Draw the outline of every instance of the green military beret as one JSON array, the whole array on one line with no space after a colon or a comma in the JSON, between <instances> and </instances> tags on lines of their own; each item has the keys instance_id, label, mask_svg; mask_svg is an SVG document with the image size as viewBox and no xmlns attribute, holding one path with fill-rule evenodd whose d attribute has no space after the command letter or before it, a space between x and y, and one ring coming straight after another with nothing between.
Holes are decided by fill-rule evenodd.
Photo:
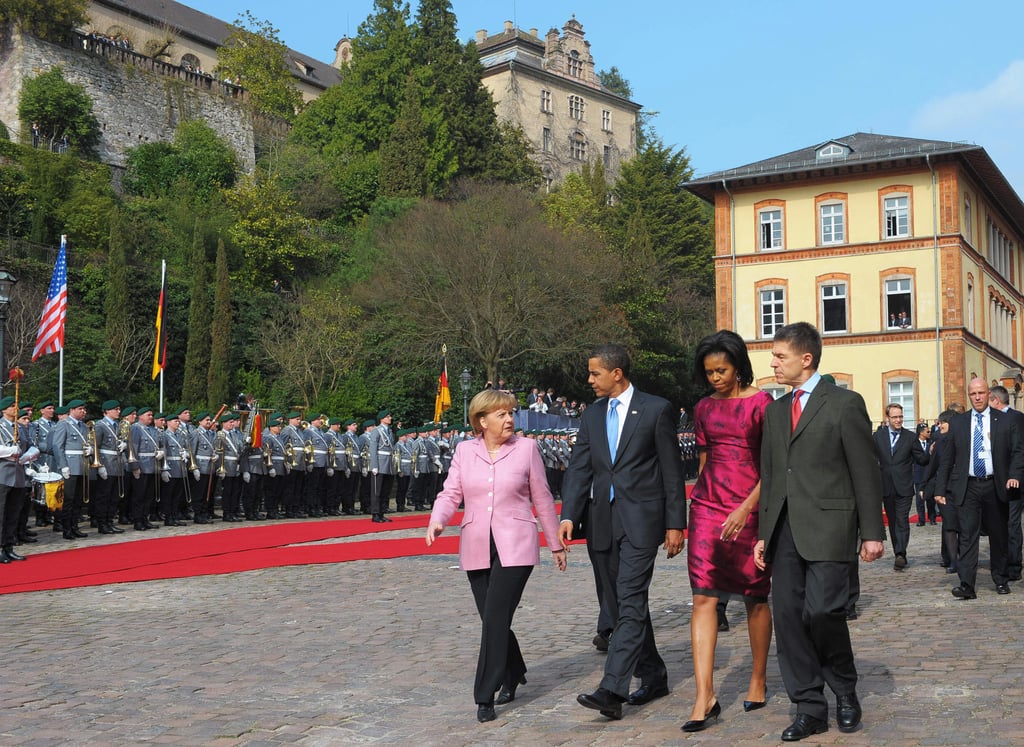
<instances>
[{"instance_id":1,"label":"green military beret","mask_svg":"<svg viewBox=\"0 0 1024 747\"><path fill-rule=\"evenodd\" d=\"M136 408L129 406L130 407L122 408L121 414L123 418L124 417L136 412Z\"/></svg>"},{"instance_id":2,"label":"green military beret","mask_svg":"<svg viewBox=\"0 0 1024 747\"><path fill-rule=\"evenodd\" d=\"M167 413L161 412L154 412L154 420L165 419L166 419L167 415Z\"/></svg>"},{"instance_id":3,"label":"green military beret","mask_svg":"<svg viewBox=\"0 0 1024 747\"><path fill-rule=\"evenodd\" d=\"M179 413L175 412L168 412L164 416L167 421L179 420Z\"/></svg>"},{"instance_id":4,"label":"green military beret","mask_svg":"<svg viewBox=\"0 0 1024 747\"><path fill-rule=\"evenodd\" d=\"M290 421L290 419L301 418L302 416L300 412L296 411L292 411L287 414L287 417Z\"/></svg>"},{"instance_id":5,"label":"green military beret","mask_svg":"<svg viewBox=\"0 0 1024 747\"><path fill-rule=\"evenodd\" d=\"M364 428L372 426L374 426L378 423L375 420L371 419L365 419L362 424Z\"/></svg>"},{"instance_id":6,"label":"green military beret","mask_svg":"<svg viewBox=\"0 0 1024 747\"><path fill-rule=\"evenodd\" d=\"M15 398L12 396L7 396L0 399L0 410L15 406Z\"/></svg>"},{"instance_id":7,"label":"green military beret","mask_svg":"<svg viewBox=\"0 0 1024 747\"><path fill-rule=\"evenodd\" d=\"M227 412L221 416L218 422L222 424L232 421L236 421L240 419L238 414L234 412Z\"/></svg>"},{"instance_id":8,"label":"green military beret","mask_svg":"<svg viewBox=\"0 0 1024 747\"><path fill-rule=\"evenodd\" d=\"M377 419L378 421L383 420L383 419L391 414L389 410L385 409L386 410L381 410L377 415Z\"/></svg>"},{"instance_id":9,"label":"green military beret","mask_svg":"<svg viewBox=\"0 0 1024 747\"><path fill-rule=\"evenodd\" d=\"M268 420L268 426L284 426L284 419L281 413L276 412L271 414Z\"/></svg>"},{"instance_id":10,"label":"green military beret","mask_svg":"<svg viewBox=\"0 0 1024 747\"><path fill-rule=\"evenodd\" d=\"M68 406L64 405L55 408L55 415L64 414L68 414L69 409Z\"/></svg>"},{"instance_id":11,"label":"green military beret","mask_svg":"<svg viewBox=\"0 0 1024 747\"><path fill-rule=\"evenodd\" d=\"M190 409L187 407L183 407L177 411L173 414L175 419L180 418L181 414L185 413L186 412L190 412Z\"/></svg>"},{"instance_id":12,"label":"green military beret","mask_svg":"<svg viewBox=\"0 0 1024 747\"><path fill-rule=\"evenodd\" d=\"M103 402L100 409L104 412L115 409L119 409L121 406L118 400L111 399Z\"/></svg>"},{"instance_id":13,"label":"green military beret","mask_svg":"<svg viewBox=\"0 0 1024 747\"><path fill-rule=\"evenodd\" d=\"M49 400L45 400L38 405L38 409L43 409L47 407L51 407L56 406L54 402Z\"/></svg>"},{"instance_id":14,"label":"green military beret","mask_svg":"<svg viewBox=\"0 0 1024 747\"><path fill-rule=\"evenodd\" d=\"M18 413L18 417L19 419L25 417L27 417L31 415L31 410L27 409L21 409Z\"/></svg>"},{"instance_id":15,"label":"green military beret","mask_svg":"<svg viewBox=\"0 0 1024 747\"><path fill-rule=\"evenodd\" d=\"M148 407L139 407L136 411L139 416L146 414L147 412L152 413L154 408Z\"/></svg>"},{"instance_id":16,"label":"green military beret","mask_svg":"<svg viewBox=\"0 0 1024 747\"><path fill-rule=\"evenodd\" d=\"M32 405L30 401L20 401L19 406L23 408L30 409L32 408Z\"/></svg>"},{"instance_id":17,"label":"green military beret","mask_svg":"<svg viewBox=\"0 0 1024 747\"><path fill-rule=\"evenodd\" d=\"M348 426L352 424L356 424L358 422L356 418L349 418L344 421L343 426L347 427Z\"/></svg>"},{"instance_id":18,"label":"green military beret","mask_svg":"<svg viewBox=\"0 0 1024 747\"><path fill-rule=\"evenodd\" d=\"M67 406L68 410L86 406L86 401L79 399L74 399L69 402ZM12 402L13 404L13 397Z\"/></svg>"}]
</instances>

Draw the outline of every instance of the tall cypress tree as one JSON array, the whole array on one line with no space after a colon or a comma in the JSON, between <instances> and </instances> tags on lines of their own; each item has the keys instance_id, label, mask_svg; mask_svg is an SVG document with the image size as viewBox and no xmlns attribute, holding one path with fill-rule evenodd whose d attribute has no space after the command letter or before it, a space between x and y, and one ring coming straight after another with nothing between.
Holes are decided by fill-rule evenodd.
<instances>
[{"instance_id":1,"label":"tall cypress tree","mask_svg":"<svg viewBox=\"0 0 1024 747\"><path fill-rule=\"evenodd\" d=\"M195 224L190 263L191 276L188 336L182 397L185 404L197 408L206 402L207 381L210 362L212 309L210 303L207 273L207 256L198 219Z\"/></svg>"},{"instance_id":2,"label":"tall cypress tree","mask_svg":"<svg viewBox=\"0 0 1024 747\"><path fill-rule=\"evenodd\" d=\"M222 238L218 240L213 311L213 319L210 327L211 337L210 363L207 380L207 390L210 408L217 408L222 403L228 402L230 375L229 369L232 319L231 290L227 254Z\"/></svg>"}]
</instances>

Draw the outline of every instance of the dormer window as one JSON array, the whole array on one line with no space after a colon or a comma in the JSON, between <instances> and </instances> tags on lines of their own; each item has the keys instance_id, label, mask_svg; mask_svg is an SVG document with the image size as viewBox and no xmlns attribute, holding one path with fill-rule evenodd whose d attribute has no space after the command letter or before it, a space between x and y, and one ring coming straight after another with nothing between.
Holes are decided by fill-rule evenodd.
<instances>
[{"instance_id":1,"label":"dormer window","mask_svg":"<svg viewBox=\"0 0 1024 747\"><path fill-rule=\"evenodd\" d=\"M577 50L572 50L567 59L567 69L569 76L577 78L582 78L583 72L583 63Z\"/></svg>"},{"instance_id":2,"label":"dormer window","mask_svg":"<svg viewBox=\"0 0 1024 747\"><path fill-rule=\"evenodd\" d=\"M829 160L846 158L849 153L849 148L836 143L829 143L818 150L816 154L817 160Z\"/></svg>"}]
</instances>

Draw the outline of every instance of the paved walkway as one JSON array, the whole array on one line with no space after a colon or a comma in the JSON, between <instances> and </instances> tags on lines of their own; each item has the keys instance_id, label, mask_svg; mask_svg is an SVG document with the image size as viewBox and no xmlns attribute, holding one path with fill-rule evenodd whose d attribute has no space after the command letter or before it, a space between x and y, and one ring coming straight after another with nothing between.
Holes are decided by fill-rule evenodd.
<instances>
[{"instance_id":1,"label":"paved walkway","mask_svg":"<svg viewBox=\"0 0 1024 747\"><path fill-rule=\"evenodd\" d=\"M304 745L392 744L411 745L654 745L687 743L738 746L775 744L792 717L773 653L769 666L769 707L743 714L748 652L741 602L729 605L732 630L719 636L717 690L724 710L721 721L703 733L688 736L678 729L689 713L693 691L688 622L691 599L683 557L659 562L652 590L652 613L660 648L669 666L672 694L642 708L627 707L624 720L612 722L575 704L576 694L597 687L604 659L590 645L596 612L592 575L583 546L571 553L569 571L559 575L549 560L534 572L514 623L530 670L514 704L498 708L498 720L478 725L471 693L479 626L466 579L447 556L270 569L240 574L0 596L3 706L0 710L0 745ZM896 574L890 558L862 567L861 618L851 625L862 680L859 690L865 713L864 729L851 735L832 730L803 744L846 745L1024 745L1024 586L1008 596L996 595L985 570L979 576L979 599L960 603L948 593L954 583L937 564L939 527L912 528L909 568ZM40 544L20 548L28 554L114 539L95 537L70 544L46 531ZM208 526L157 532L210 531Z\"/></svg>"}]
</instances>

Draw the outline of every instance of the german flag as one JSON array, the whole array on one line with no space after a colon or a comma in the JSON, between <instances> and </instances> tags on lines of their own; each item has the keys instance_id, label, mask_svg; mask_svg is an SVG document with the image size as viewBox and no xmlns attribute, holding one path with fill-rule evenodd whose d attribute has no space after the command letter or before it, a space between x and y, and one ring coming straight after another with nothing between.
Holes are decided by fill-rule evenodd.
<instances>
[{"instance_id":1,"label":"german flag","mask_svg":"<svg viewBox=\"0 0 1024 747\"><path fill-rule=\"evenodd\" d=\"M156 333L156 340L152 368L152 379L156 379L163 370L166 364L166 332L164 326L167 291L166 272L166 261L162 259L161 287L155 325Z\"/></svg>"},{"instance_id":2,"label":"german flag","mask_svg":"<svg viewBox=\"0 0 1024 747\"><path fill-rule=\"evenodd\" d=\"M435 401L434 422L440 422L443 412L451 407L451 397L448 380L446 360L446 346L442 347L441 369L438 381Z\"/></svg>"}]
</instances>

